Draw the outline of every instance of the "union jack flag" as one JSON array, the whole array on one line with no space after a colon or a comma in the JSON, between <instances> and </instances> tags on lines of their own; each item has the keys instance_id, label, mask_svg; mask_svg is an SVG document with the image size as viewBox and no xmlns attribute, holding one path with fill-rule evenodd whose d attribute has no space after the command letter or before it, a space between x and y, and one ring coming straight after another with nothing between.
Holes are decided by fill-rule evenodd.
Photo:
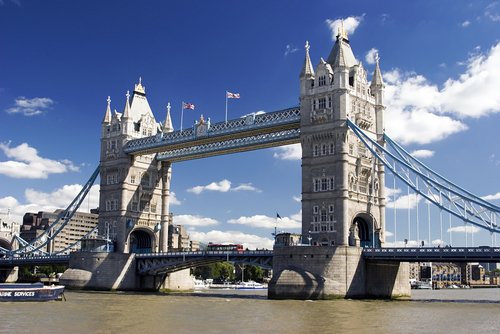
<instances>
[{"instance_id":1,"label":"union jack flag","mask_svg":"<svg viewBox=\"0 0 500 334\"><path fill-rule=\"evenodd\" d=\"M183 109L189 109L193 110L195 109L195 105L191 103L183 103Z\"/></svg>"},{"instance_id":2,"label":"union jack flag","mask_svg":"<svg viewBox=\"0 0 500 334\"><path fill-rule=\"evenodd\" d=\"M238 99L240 98L240 94L238 93L236 93L226 92L227 96L227 98L233 98Z\"/></svg>"}]
</instances>

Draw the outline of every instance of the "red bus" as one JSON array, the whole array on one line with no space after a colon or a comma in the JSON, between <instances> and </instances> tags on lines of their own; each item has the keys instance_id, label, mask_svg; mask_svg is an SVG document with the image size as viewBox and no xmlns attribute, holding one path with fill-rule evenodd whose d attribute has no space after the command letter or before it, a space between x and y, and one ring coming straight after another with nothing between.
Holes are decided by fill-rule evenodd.
<instances>
[{"instance_id":1,"label":"red bus","mask_svg":"<svg viewBox=\"0 0 500 334\"><path fill-rule=\"evenodd\" d=\"M209 243L207 246L206 250L209 251L233 251L242 252L244 251L243 246L242 244L221 244Z\"/></svg>"}]
</instances>

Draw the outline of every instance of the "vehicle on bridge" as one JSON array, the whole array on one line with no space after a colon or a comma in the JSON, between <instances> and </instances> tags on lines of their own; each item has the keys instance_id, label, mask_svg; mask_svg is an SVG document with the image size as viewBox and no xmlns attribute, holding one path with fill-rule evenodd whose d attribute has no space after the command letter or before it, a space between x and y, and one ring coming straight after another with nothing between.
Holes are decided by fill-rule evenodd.
<instances>
[{"instance_id":1,"label":"vehicle on bridge","mask_svg":"<svg viewBox=\"0 0 500 334\"><path fill-rule=\"evenodd\" d=\"M209 251L232 251L243 252L244 250L243 245L241 244L219 244L209 243L207 246L206 250Z\"/></svg>"}]
</instances>

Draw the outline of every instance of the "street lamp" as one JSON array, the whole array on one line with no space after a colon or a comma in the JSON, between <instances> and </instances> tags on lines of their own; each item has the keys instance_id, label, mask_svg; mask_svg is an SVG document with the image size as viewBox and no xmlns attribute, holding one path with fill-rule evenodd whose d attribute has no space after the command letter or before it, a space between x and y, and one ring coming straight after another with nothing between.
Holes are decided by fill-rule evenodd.
<instances>
[{"instance_id":1,"label":"street lamp","mask_svg":"<svg viewBox=\"0 0 500 334\"><path fill-rule=\"evenodd\" d=\"M308 231L308 235L307 239L308 239L309 246L311 246L311 242L312 238L310 234L311 232L312 231Z\"/></svg>"}]
</instances>

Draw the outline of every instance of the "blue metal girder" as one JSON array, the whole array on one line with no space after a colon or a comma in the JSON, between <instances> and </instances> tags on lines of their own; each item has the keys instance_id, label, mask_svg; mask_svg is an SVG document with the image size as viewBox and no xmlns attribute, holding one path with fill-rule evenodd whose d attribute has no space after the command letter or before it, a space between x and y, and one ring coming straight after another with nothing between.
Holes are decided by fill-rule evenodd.
<instances>
[{"instance_id":1,"label":"blue metal girder","mask_svg":"<svg viewBox=\"0 0 500 334\"><path fill-rule=\"evenodd\" d=\"M207 131L202 134L195 131L196 124L193 128L133 140L129 141L124 148L124 152L131 155L158 154L156 159L173 161L186 160L221 154L225 154L255 149L295 143L299 141L300 131L300 107L295 107L278 111L260 114L251 114L241 118L208 125Z\"/></svg>"},{"instance_id":2,"label":"blue metal girder","mask_svg":"<svg viewBox=\"0 0 500 334\"><path fill-rule=\"evenodd\" d=\"M246 251L242 252L232 251L213 251L181 252L153 253L145 254L136 254L137 273L141 275L155 275L173 272L189 268L206 265L217 262L227 261L237 263L249 264L259 266L268 269L272 269L272 264L273 252L268 250L266 251Z\"/></svg>"},{"instance_id":3,"label":"blue metal girder","mask_svg":"<svg viewBox=\"0 0 500 334\"><path fill-rule=\"evenodd\" d=\"M500 227L498 223L500 219L500 207L488 202L481 198L469 192L446 179L410 155L386 135L384 135L385 141L393 151L390 150L376 141L364 132L354 123L348 119L347 125L377 159L384 164L387 169L395 176L408 185L414 191L444 212L447 212L466 223L469 223L492 233L500 233Z\"/></svg>"},{"instance_id":4,"label":"blue metal girder","mask_svg":"<svg viewBox=\"0 0 500 334\"><path fill-rule=\"evenodd\" d=\"M364 258L370 260L405 262L486 262L491 263L496 262L500 262L500 248L496 247L454 247L428 248L425 247L421 248L365 248L362 253Z\"/></svg>"},{"instance_id":5,"label":"blue metal girder","mask_svg":"<svg viewBox=\"0 0 500 334\"><path fill-rule=\"evenodd\" d=\"M0 267L6 267L26 265L48 265L65 264L69 264L69 260L70 256L68 255L59 255L37 256L26 255L24 256L4 257L0 257Z\"/></svg>"},{"instance_id":6,"label":"blue metal girder","mask_svg":"<svg viewBox=\"0 0 500 334\"><path fill-rule=\"evenodd\" d=\"M28 242L21 239L17 239L21 243L21 247L15 250L6 250L0 249L0 253L10 257L21 255L33 254L38 255L47 253L43 250L47 244L56 238L56 237L71 220L73 216L78 209L93 185L100 171L100 166L97 167L90 178L76 197L65 210L60 213L55 221L41 234L34 239Z\"/></svg>"}]
</instances>

